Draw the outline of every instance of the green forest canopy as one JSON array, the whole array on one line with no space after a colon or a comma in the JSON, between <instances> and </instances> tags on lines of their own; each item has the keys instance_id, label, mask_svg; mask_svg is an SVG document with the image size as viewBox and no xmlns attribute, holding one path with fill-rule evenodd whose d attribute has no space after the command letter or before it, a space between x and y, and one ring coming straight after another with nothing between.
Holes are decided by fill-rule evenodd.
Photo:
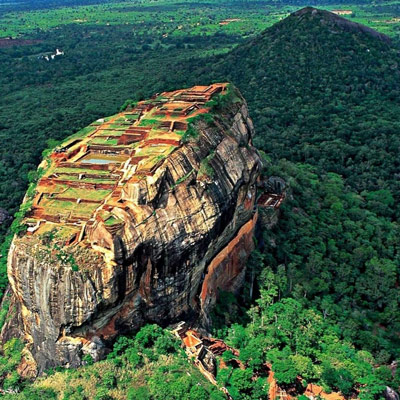
<instances>
[{"instance_id":1,"label":"green forest canopy","mask_svg":"<svg viewBox=\"0 0 400 400\"><path fill-rule=\"evenodd\" d=\"M256 252L249 263L249 269L258 272L256 299L243 298L230 306L237 312L239 324L234 325L226 313L217 314L218 335L242 350L242 359L254 373L264 359L271 361L281 384L292 384L297 373L310 381L319 382L329 389L352 395L354 388L363 388L364 399L379 398L383 385L399 386L398 378L385 367L399 356L399 290L397 286L399 271L399 204L394 200L400 196L399 175L399 54L396 42L388 43L368 34L341 28L325 14L309 12L302 16L293 15L224 55L211 56L242 40L238 36L220 34L208 37L172 38L162 45L147 36L136 37L128 27L109 27L66 26L54 32L38 33L44 42L31 48L27 58L22 47L0 51L1 84L5 94L1 101L0 134L2 138L0 203L4 207L15 212L27 183L27 173L37 165L48 138L60 140L98 117L113 113L126 99L196 83L230 79L239 87L247 100L256 128L255 144L265 152L265 176L280 175L288 182L289 197L282 207L279 223L272 229L264 229ZM42 63L33 55L55 47L61 38L71 55L50 64ZM232 388L238 399L249 397L251 389L239 385L240 374L231 370L219 376L219 380ZM287 326L283 335L277 334L273 321L277 314ZM312 328L306 336L299 321L311 321ZM1 260L3 288L5 284L5 249ZM153 68L143 70L143 59ZM124 31L124 42L115 46ZM91 57L92 51L98 51L98 58ZM293 340L302 336L309 342ZM179 69L179 74L168 73Z\"/></svg>"}]
</instances>

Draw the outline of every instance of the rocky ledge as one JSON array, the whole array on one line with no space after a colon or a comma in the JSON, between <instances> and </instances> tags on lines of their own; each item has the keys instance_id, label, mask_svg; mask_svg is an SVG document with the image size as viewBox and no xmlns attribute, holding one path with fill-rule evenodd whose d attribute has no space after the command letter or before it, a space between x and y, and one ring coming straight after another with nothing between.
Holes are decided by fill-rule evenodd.
<instances>
[{"instance_id":1,"label":"rocky ledge","mask_svg":"<svg viewBox=\"0 0 400 400\"><path fill-rule=\"evenodd\" d=\"M221 290L238 290L243 280L245 261L253 246L252 235L257 215L254 210L256 183L260 168L260 159L252 144L253 127L246 104L237 89L227 84L208 85L155 95L151 100L129 105L125 111L107 119L97 121L56 148L39 168L40 178L33 194L27 194L25 201L29 210L23 223L26 229L13 240L8 261L8 274L13 295L9 316L2 332L2 341L19 334L26 343L25 353L26 374L34 375L54 366L75 367L81 365L84 356L89 355L96 360L103 357L116 335L133 331L146 322L154 322L164 325L184 319L200 321L203 326L209 325L208 312Z\"/></svg>"}]
</instances>

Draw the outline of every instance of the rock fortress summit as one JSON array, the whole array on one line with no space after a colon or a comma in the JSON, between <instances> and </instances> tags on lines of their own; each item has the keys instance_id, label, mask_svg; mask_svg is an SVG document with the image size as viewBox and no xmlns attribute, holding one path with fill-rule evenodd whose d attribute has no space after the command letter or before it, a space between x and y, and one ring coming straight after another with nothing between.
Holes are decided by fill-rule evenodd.
<instances>
[{"instance_id":1,"label":"rock fortress summit","mask_svg":"<svg viewBox=\"0 0 400 400\"><path fill-rule=\"evenodd\" d=\"M8 258L8 274L13 295L8 320L2 332L2 340L18 335L27 343L24 351L25 375L34 375L57 365L75 367L80 365L85 354L100 360L116 336L136 329L146 322L156 322L164 325L184 319L196 320L203 326L209 325L208 310L215 301L219 290L237 291L243 281L245 261L253 246L252 235L257 215L255 211L256 183L260 169L260 159L252 144L253 127L245 102L237 89L229 84L222 83L163 93L129 106L119 114L97 121L68 139L45 158L38 170L39 178L36 187L28 191L25 200L26 215L22 223L26 228L14 238Z\"/></svg>"}]
</instances>

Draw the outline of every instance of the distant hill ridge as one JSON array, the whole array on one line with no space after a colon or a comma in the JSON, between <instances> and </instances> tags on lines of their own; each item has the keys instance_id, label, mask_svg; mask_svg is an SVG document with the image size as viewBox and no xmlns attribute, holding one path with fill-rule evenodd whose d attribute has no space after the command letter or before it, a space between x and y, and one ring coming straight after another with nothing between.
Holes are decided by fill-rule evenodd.
<instances>
[{"instance_id":1,"label":"distant hill ridge","mask_svg":"<svg viewBox=\"0 0 400 400\"><path fill-rule=\"evenodd\" d=\"M391 190L400 191L400 184L393 178L397 172L395 143L399 142L397 111L400 107L400 54L394 43L385 35L324 10L307 7L292 14L217 60L213 66L213 80L230 80L244 93L258 133L255 138L257 146L275 159L284 158L297 162L305 162L344 176L355 190L373 189L377 190L382 187L382 180L392 181ZM204 77L209 79L209 71L204 67ZM364 156L368 148L368 157Z\"/></svg>"}]
</instances>

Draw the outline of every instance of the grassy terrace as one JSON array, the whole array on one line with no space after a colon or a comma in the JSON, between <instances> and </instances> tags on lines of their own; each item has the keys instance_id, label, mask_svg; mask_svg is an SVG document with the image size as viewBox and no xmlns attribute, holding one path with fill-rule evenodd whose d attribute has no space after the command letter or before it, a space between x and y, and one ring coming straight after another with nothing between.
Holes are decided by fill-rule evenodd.
<instances>
[{"instance_id":1,"label":"grassy terrace","mask_svg":"<svg viewBox=\"0 0 400 400\"><path fill-rule=\"evenodd\" d=\"M57 184L53 186L44 186L40 187L40 192L46 194L46 193L50 194L55 193L59 193L66 190L68 186L64 184Z\"/></svg>"},{"instance_id":2,"label":"grassy terrace","mask_svg":"<svg viewBox=\"0 0 400 400\"><path fill-rule=\"evenodd\" d=\"M139 114L125 114L125 118L131 122L137 120L139 118Z\"/></svg>"},{"instance_id":3,"label":"grassy terrace","mask_svg":"<svg viewBox=\"0 0 400 400\"><path fill-rule=\"evenodd\" d=\"M96 170L88 168L79 168L57 167L52 170L51 173L64 174L91 174L102 175L106 176L110 174L110 171Z\"/></svg>"},{"instance_id":4,"label":"grassy terrace","mask_svg":"<svg viewBox=\"0 0 400 400\"><path fill-rule=\"evenodd\" d=\"M53 199L43 199L41 204L45 209L47 214L54 215L60 215L66 217L70 216L71 214L77 217L88 218L90 217L99 205L94 203L79 203L70 201L66 201Z\"/></svg>"},{"instance_id":5,"label":"grassy terrace","mask_svg":"<svg viewBox=\"0 0 400 400\"><path fill-rule=\"evenodd\" d=\"M90 144L109 145L116 146L118 143L118 139L112 139L105 137L97 137L95 138L89 142Z\"/></svg>"},{"instance_id":6,"label":"grassy terrace","mask_svg":"<svg viewBox=\"0 0 400 400\"><path fill-rule=\"evenodd\" d=\"M117 131L124 132L127 128L127 126L126 125L118 124L111 124L107 127Z\"/></svg>"},{"instance_id":7,"label":"grassy terrace","mask_svg":"<svg viewBox=\"0 0 400 400\"><path fill-rule=\"evenodd\" d=\"M66 190L56 195L56 198L66 198L83 199L87 200L100 201L104 199L107 195L111 193L111 190L104 190L100 189L92 190L83 189L71 187L68 187Z\"/></svg>"},{"instance_id":8,"label":"grassy terrace","mask_svg":"<svg viewBox=\"0 0 400 400\"><path fill-rule=\"evenodd\" d=\"M99 130L96 134L96 138L103 137L111 136L116 137L120 137L123 133L125 131L117 130L110 130L106 129L108 130Z\"/></svg>"},{"instance_id":9,"label":"grassy terrace","mask_svg":"<svg viewBox=\"0 0 400 400\"><path fill-rule=\"evenodd\" d=\"M97 184L103 183L108 184L112 184L117 182L117 178L113 179L105 176L104 178L93 178L89 176L85 176L80 179L79 180L79 175L75 175L61 174L63 175L59 175L59 177L55 179L64 181L65 180L73 182L79 182Z\"/></svg>"},{"instance_id":10,"label":"grassy terrace","mask_svg":"<svg viewBox=\"0 0 400 400\"><path fill-rule=\"evenodd\" d=\"M137 173L140 173L142 171L146 171L150 170L166 157L166 155L165 155L159 154L161 155L153 155L139 162L137 170Z\"/></svg>"},{"instance_id":11,"label":"grassy terrace","mask_svg":"<svg viewBox=\"0 0 400 400\"><path fill-rule=\"evenodd\" d=\"M56 228L55 229L53 224L42 224L38 231L37 232L38 235L42 235L51 232L54 234L54 237L63 240L69 239L72 235L79 233L80 229L77 227L70 226L64 225L60 225Z\"/></svg>"},{"instance_id":12,"label":"grassy terrace","mask_svg":"<svg viewBox=\"0 0 400 400\"><path fill-rule=\"evenodd\" d=\"M38 183L35 205L39 210L33 214L37 219L47 215L54 228L54 219L60 217L64 222L82 223L93 217L96 211L105 225L117 229L122 222L112 212L112 207L119 207L118 198L121 192L120 188L127 182L137 182L154 173L154 168L170 155L179 146L189 129L194 115L211 111L213 104L210 99L220 99L220 95L213 97L226 87L217 84L209 87L197 87L193 89L164 93L158 99L137 103L133 109L99 120L68 138L49 158L51 164L45 175L45 179ZM188 130L170 131L174 126L173 121L181 122L179 127L188 126ZM144 126L148 129L135 129L141 133L134 134L126 131ZM126 133L123 142L128 144L118 144L120 137ZM118 187L110 202L108 199L116 186ZM181 93L189 100L179 101ZM39 232L47 230L41 223ZM36 224L34 220L28 222L31 226ZM105 189L101 184L112 185ZM192 107L194 111L189 114L188 109ZM142 138L130 143L135 137ZM137 157L143 158L137 163ZM160 130L160 124L165 122Z\"/></svg>"},{"instance_id":13,"label":"grassy terrace","mask_svg":"<svg viewBox=\"0 0 400 400\"><path fill-rule=\"evenodd\" d=\"M114 216L109 216L105 221L105 225L110 227L124 222Z\"/></svg>"},{"instance_id":14,"label":"grassy terrace","mask_svg":"<svg viewBox=\"0 0 400 400\"><path fill-rule=\"evenodd\" d=\"M148 157L154 155L165 155L165 156L171 153L175 148L175 146L169 145L160 144L158 145L150 145L143 147L138 148L135 153L135 156L143 156Z\"/></svg>"},{"instance_id":15,"label":"grassy terrace","mask_svg":"<svg viewBox=\"0 0 400 400\"><path fill-rule=\"evenodd\" d=\"M141 120L138 126L145 127L150 126L154 128L156 128L160 125L162 118L156 119L158 118L153 118L153 115L152 118L148 118L141 119Z\"/></svg>"},{"instance_id":16,"label":"grassy terrace","mask_svg":"<svg viewBox=\"0 0 400 400\"><path fill-rule=\"evenodd\" d=\"M147 138L148 139L168 139L175 140L179 141L181 137L182 136L178 134L180 133L172 132L167 132L156 130L151 130Z\"/></svg>"},{"instance_id":17,"label":"grassy terrace","mask_svg":"<svg viewBox=\"0 0 400 400\"><path fill-rule=\"evenodd\" d=\"M104 122L108 122L114 119L118 118L118 114L116 114L103 118Z\"/></svg>"}]
</instances>

